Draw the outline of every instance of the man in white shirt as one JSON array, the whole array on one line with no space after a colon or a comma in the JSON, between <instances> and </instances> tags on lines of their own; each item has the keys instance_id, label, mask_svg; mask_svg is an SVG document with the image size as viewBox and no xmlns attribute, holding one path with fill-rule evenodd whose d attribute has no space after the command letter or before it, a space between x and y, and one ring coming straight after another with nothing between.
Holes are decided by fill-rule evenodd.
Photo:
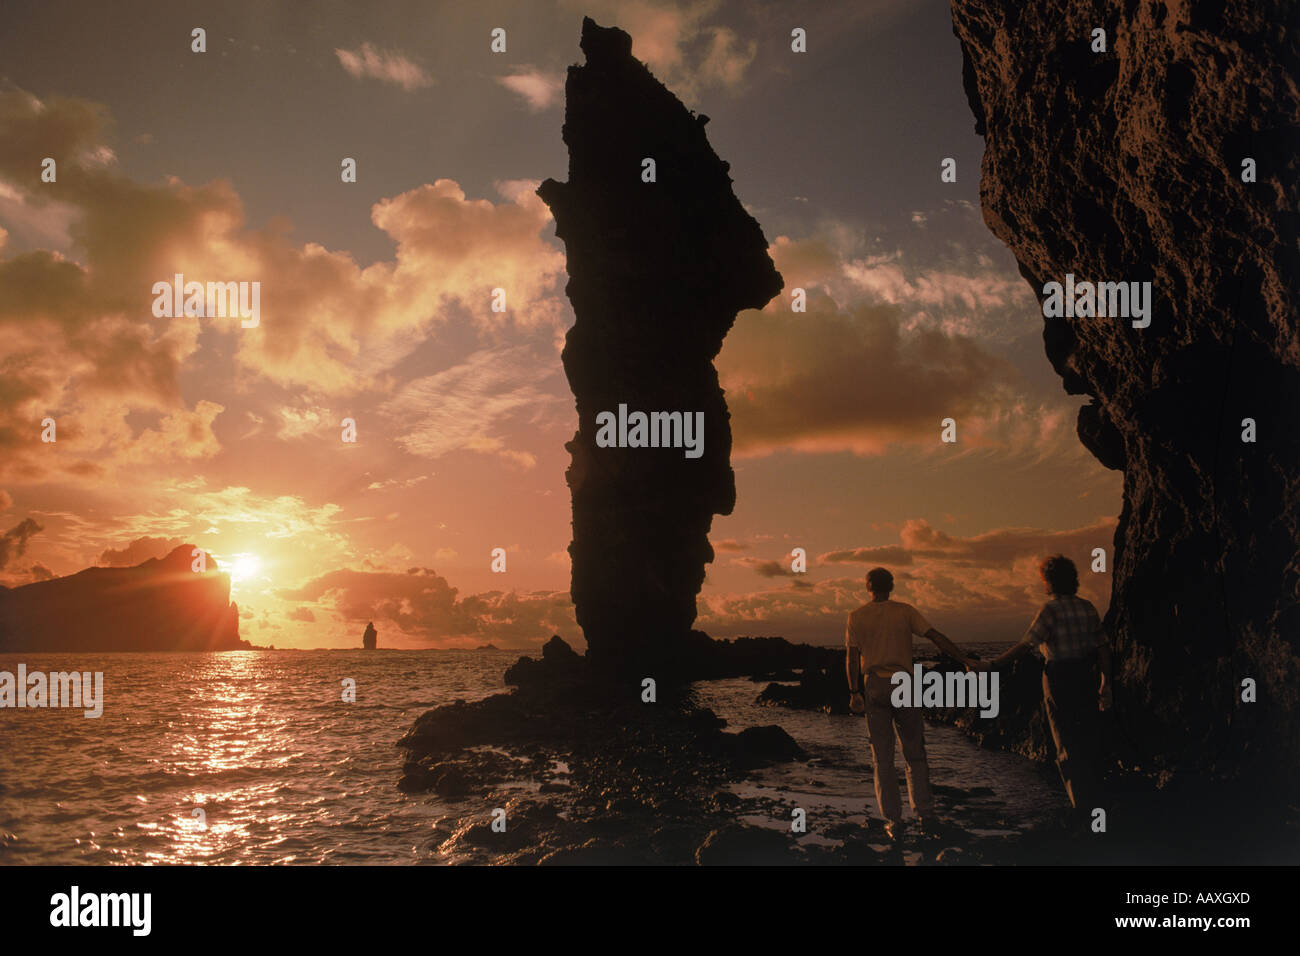
<instances>
[{"instance_id":1,"label":"man in white shirt","mask_svg":"<svg viewBox=\"0 0 1300 956\"><path fill-rule=\"evenodd\" d=\"M945 636L933 628L913 606L889 599L895 580L886 568L874 568L865 577L873 599L849 615L846 631L846 668L851 694L850 706L854 713L866 713L876 796L890 839L899 839L903 833L899 785L894 760L896 733L905 761L909 801L924 831L934 830L933 797L930 789L924 742L924 726L919 707L893 707L891 697L894 686L890 677L900 671L910 674L912 667L912 635L926 637L959 662L968 663L967 657ZM859 691L859 675L865 675L865 695Z\"/></svg>"}]
</instances>

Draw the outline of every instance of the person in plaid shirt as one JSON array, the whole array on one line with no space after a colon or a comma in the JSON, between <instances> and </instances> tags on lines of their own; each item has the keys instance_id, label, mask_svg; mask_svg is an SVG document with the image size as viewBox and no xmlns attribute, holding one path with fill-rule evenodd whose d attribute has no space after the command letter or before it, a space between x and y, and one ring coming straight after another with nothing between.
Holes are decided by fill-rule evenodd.
<instances>
[{"instance_id":1,"label":"person in plaid shirt","mask_svg":"<svg viewBox=\"0 0 1300 956\"><path fill-rule=\"evenodd\" d=\"M1099 711L1109 709L1112 702L1109 649L1098 612L1092 603L1077 596L1078 576L1074 562L1059 553L1044 559L1039 568L1049 599L1038 612L1022 640L993 661L974 665L979 669L996 669L1033 649L1045 659L1042 682L1045 708L1056 749L1058 770L1073 807L1087 818L1102 796L1097 770L1100 751Z\"/></svg>"}]
</instances>

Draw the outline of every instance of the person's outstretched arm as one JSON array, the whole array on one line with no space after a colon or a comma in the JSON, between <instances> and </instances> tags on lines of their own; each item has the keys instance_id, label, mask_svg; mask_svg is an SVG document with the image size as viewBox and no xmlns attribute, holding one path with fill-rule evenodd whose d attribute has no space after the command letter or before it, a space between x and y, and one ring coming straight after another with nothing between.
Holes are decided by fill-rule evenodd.
<instances>
[{"instance_id":1,"label":"person's outstretched arm","mask_svg":"<svg viewBox=\"0 0 1300 956\"><path fill-rule=\"evenodd\" d=\"M1044 640L1051 625L1051 618L1049 606L1044 606L1037 614L1021 641L1001 654L990 662L979 667L979 669L989 669L998 668L1015 660L1031 650L1034 646Z\"/></svg>"},{"instance_id":2,"label":"person's outstretched arm","mask_svg":"<svg viewBox=\"0 0 1300 956\"><path fill-rule=\"evenodd\" d=\"M988 663L988 668L998 668L1011 662L1029 652L1034 644L1031 638L1027 637L1019 643L1005 651L999 656Z\"/></svg>"},{"instance_id":3,"label":"person's outstretched arm","mask_svg":"<svg viewBox=\"0 0 1300 956\"><path fill-rule=\"evenodd\" d=\"M970 664L971 660L947 637L936 629L930 628L923 636L931 641L952 658L963 664Z\"/></svg>"}]
</instances>

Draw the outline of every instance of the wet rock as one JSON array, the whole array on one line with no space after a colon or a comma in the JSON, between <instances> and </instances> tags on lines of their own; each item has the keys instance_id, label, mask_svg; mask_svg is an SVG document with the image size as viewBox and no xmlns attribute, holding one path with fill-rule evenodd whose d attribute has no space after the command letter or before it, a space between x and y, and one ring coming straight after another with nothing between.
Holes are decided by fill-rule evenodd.
<instances>
[{"instance_id":1,"label":"wet rock","mask_svg":"<svg viewBox=\"0 0 1300 956\"><path fill-rule=\"evenodd\" d=\"M964 850L960 847L951 846L953 847L947 847L939 851L935 858L935 863L943 865L950 865L964 863Z\"/></svg>"},{"instance_id":2,"label":"wet rock","mask_svg":"<svg viewBox=\"0 0 1300 956\"><path fill-rule=\"evenodd\" d=\"M548 866L620 866L643 865L649 862L645 854L619 844L592 838L579 846L556 849L540 859L539 865Z\"/></svg>"},{"instance_id":3,"label":"wet rock","mask_svg":"<svg viewBox=\"0 0 1300 956\"><path fill-rule=\"evenodd\" d=\"M543 645L541 661L528 657L522 657L506 670L504 677L505 683L518 686L547 687L557 692L577 684L595 679L587 662L579 655L558 635L554 635Z\"/></svg>"},{"instance_id":4,"label":"wet rock","mask_svg":"<svg viewBox=\"0 0 1300 956\"><path fill-rule=\"evenodd\" d=\"M993 718L981 716L979 707L954 708L926 708L926 718L951 725L964 731L984 748L1011 751L1038 761L1052 761L1055 753L1042 705L1042 662L1036 655L1026 655L999 670L999 713Z\"/></svg>"},{"instance_id":5,"label":"wet rock","mask_svg":"<svg viewBox=\"0 0 1300 956\"><path fill-rule=\"evenodd\" d=\"M713 361L739 310L764 306L782 287L761 230L732 192L727 165L710 148L702 123L631 54L630 36L617 28L603 28L584 18L581 46L587 61L568 70L563 137L569 151L569 181L546 180L537 192L555 214L557 236L565 242L575 320L561 357L577 406L579 429L567 447L573 459L566 474L573 501L572 595L590 659L603 669L665 676L679 661L678 645L688 640L706 564L715 557L707 538L714 514L730 514L735 500L729 417ZM597 447L597 414L618 411L623 404L629 411L703 413L703 453L689 458L681 448ZM642 182L643 159L656 162L656 182Z\"/></svg>"},{"instance_id":6,"label":"wet rock","mask_svg":"<svg viewBox=\"0 0 1300 956\"><path fill-rule=\"evenodd\" d=\"M473 778L464 766L456 764L445 764L433 769L429 776L432 789L440 795L451 798L461 798L482 790L482 784Z\"/></svg>"},{"instance_id":7,"label":"wet rock","mask_svg":"<svg viewBox=\"0 0 1300 956\"><path fill-rule=\"evenodd\" d=\"M1045 318L1044 350L1069 394L1090 396L1077 421L1080 440L1105 466L1124 470L1124 500L1111 554L1113 595L1106 622L1117 650L1116 712L1141 769L1151 773L1240 773L1293 793L1300 784L1300 698L1294 691L1300 666L1300 421L1300 332L1296 306L1300 284L1300 93L1294 81L1300 41L1290 0L1238 4L1067 0L1049 7L1010 0L953 0L953 27L963 49L965 90L985 145L980 195L986 224L1014 253L1037 296L1048 281L1152 281L1155 299L1149 326L1139 329L1123 318ZM1248 676L1258 683L1258 702L1241 702L1241 681ZM1107 52L1091 52L1091 29L1107 29ZM1256 443L1241 440L1246 417L1257 423ZM1241 179L1246 157L1257 164L1257 183Z\"/></svg>"},{"instance_id":8,"label":"wet rock","mask_svg":"<svg viewBox=\"0 0 1300 956\"><path fill-rule=\"evenodd\" d=\"M736 735L722 734L730 759L738 766L749 769L773 763L806 759L807 755L791 736L777 724L747 728Z\"/></svg>"},{"instance_id":9,"label":"wet rock","mask_svg":"<svg viewBox=\"0 0 1300 956\"><path fill-rule=\"evenodd\" d=\"M742 799L736 794L730 791L722 790L714 794L712 800L716 807L723 810L731 810L741 805Z\"/></svg>"}]
</instances>

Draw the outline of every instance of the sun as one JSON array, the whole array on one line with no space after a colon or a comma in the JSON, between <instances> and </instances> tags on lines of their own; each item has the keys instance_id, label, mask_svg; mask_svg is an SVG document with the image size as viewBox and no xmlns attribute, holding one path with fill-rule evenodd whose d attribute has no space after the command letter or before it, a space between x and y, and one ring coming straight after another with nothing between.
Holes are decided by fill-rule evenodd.
<instances>
[{"instance_id":1,"label":"sun","mask_svg":"<svg viewBox=\"0 0 1300 956\"><path fill-rule=\"evenodd\" d=\"M257 555L249 553L241 553L234 556L230 566L230 575L232 583L236 583L248 581L256 577L261 569L261 560Z\"/></svg>"}]
</instances>

